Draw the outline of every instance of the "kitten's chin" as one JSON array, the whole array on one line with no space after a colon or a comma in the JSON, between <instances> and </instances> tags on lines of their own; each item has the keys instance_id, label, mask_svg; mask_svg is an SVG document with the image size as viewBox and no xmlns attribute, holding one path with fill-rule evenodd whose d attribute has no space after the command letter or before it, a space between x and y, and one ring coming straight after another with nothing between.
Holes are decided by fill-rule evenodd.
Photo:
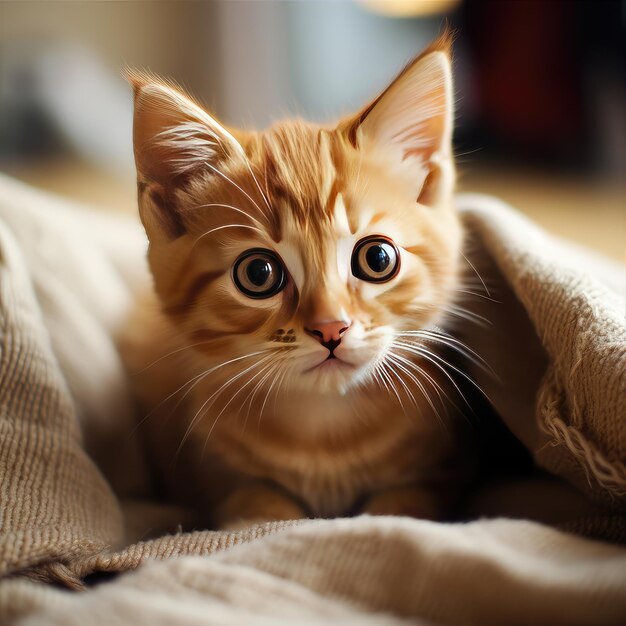
<instances>
[{"instance_id":1,"label":"kitten's chin","mask_svg":"<svg viewBox=\"0 0 626 626\"><path fill-rule=\"evenodd\" d=\"M338 358L331 359L327 359L320 363L305 370L300 376L300 383L310 391L325 394L335 394L344 395L354 385L360 369L345 361Z\"/></svg>"}]
</instances>

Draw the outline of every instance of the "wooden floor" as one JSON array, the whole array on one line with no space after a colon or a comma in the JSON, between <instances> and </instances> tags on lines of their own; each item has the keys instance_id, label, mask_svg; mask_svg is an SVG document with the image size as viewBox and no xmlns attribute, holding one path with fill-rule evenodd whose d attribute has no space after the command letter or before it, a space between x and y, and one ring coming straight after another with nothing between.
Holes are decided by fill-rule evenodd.
<instances>
[{"instance_id":1,"label":"wooden floor","mask_svg":"<svg viewBox=\"0 0 626 626\"><path fill-rule=\"evenodd\" d=\"M459 173L459 189L496 195L509 203L551 232L597 250L612 258L623 261L626 248L626 185L601 183L573 177L548 175L535 171L473 164L462 166ZM6 173L11 174L26 182L98 207L121 212L135 212L136 195L134 179L123 180L75 163L59 162L26 167L5 169Z\"/></svg>"}]
</instances>

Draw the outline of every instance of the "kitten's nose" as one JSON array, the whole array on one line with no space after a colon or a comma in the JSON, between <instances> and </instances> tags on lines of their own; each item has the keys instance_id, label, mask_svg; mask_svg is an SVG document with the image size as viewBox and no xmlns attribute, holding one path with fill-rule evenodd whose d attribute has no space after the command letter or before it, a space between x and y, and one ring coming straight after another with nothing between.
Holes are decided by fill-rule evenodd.
<instances>
[{"instance_id":1,"label":"kitten's nose","mask_svg":"<svg viewBox=\"0 0 626 626\"><path fill-rule=\"evenodd\" d=\"M304 330L319 341L323 345L332 351L340 343L342 335L348 330L351 325L351 321L339 320L334 320L336 321L315 323Z\"/></svg>"}]
</instances>

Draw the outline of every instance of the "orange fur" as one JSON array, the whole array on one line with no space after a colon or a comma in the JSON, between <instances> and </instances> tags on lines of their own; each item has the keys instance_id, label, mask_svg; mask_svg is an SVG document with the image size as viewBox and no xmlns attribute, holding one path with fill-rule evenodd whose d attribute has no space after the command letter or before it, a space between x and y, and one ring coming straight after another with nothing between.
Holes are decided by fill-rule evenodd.
<instances>
[{"instance_id":1,"label":"orange fur","mask_svg":"<svg viewBox=\"0 0 626 626\"><path fill-rule=\"evenodd\" d=\"M448 475L446 466L455 448L456 427L444 394L449 383L426 335L399 334L431 328L443 319L457 284L461 229L451 205L454 179L451 143L452 104L448 39L444 38L406 67L385 92L356 115L330 129L292 120L258 133L226 129L176 87L145 74L129 74L135 90L135 150L138 174L140 213L150 240L149 258L158 303L129 334L127 360L134 370L151 364L139 378L139 391L149 416L143 424L167 488L178 497L191 499L211 525L223 527L254 521L302 516L332 516L362 512L418 512L435 517L445 499L433 495ZM259 248L271 250L286 267L285 289L266 299L251 299L235 287L232 267L243 252ZM393 240L400 253L400 272L386 283L370 283L351 274L351 256L357 242L372 234ZM345 320L349 328L328 362L329 350L309 330L332 320Z\"/></svg>"}]
</instances>

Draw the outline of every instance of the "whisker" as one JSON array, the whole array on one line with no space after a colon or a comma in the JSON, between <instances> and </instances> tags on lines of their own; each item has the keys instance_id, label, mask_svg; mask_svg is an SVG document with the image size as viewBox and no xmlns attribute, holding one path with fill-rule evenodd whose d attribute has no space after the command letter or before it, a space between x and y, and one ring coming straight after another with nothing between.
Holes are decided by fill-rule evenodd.
<instances>
[{"instance_id":1,"label":"whisker","mask_svg":"<svg viewBox=\"0 0 626 626\"><path fill-rule=\"evenodd\" d=\"M228 407L240 393L260 375L264 370L264 368L254 374L248 381L237 390L220 411L213 421L206 438L205 439L203 447L201 456L203 457L209 440L212 433L220 418L224 413ZM274 364L270 362L269 366L270 368ZM210 405L205 413L205 416L209 409L210 411Z\"/></svg>"},{"instance_id":2,"label":"whisker","mask_svg":"<svg viewBox=\"0 0 626 626\"><path fill-rule=\"evenodd\" d=\"M471 268L479 279L485 291L489 297L491 297L491 293L489 291L483 278L480 274L476 268L468 258L463 252L460 252L461 255Z\"/></svg>"},{"instance_id":3,"label":"whisker","mask_svg":"<svg viewBox=\"0 0 626 626\"><path fill-rule=\"evenodd\" d=\"M470 322L472 322L482 327L493 326L492 322L486 318L459 305L449 304L446 306L442 307L442 310L452 315Z\"/></svg>"},{"instance_id":4,"label":"whisker","mask_svg":"<svg viewBox=\"0 0 626 626\"><path fill-rule=\"evenodd\" d=\"M471 291L463 289L456 289L456 292L480 298L497 304L501 304L501 302L489 296L488 296Z\"/></svg>"},{"instance_id":5,"label":"whisker","mask_svg":"<svg viewBox=\"0 0 626 626\"><path fill-rule=\"evenodd\" d=\"M405 391L409 399L416 409L417 409L419 405L416 401L414 396L404 380L393 367L391 367L392 364L402 370L404 370L400 363L394 360L393 355L388 353L384 359L387 360L391 363L388 367L388 371L397 378L400 383Z\"/></svg>"},{"instance_id":6,"label":"whisker","mask_svg":"<svg viewBox=\"0 0 626 626\"><path fill-rule=\"evenodd\" d=\"M457 383L447 370L436 359L441 359L437 355L419 346L410 344L406 344L402 342L396 342L396 345L400 348L408 351L429 361L436 367L448 378L464 401L469 407L469 403L465 397ZM442 359L440 360L446 365L447 365L459 372L459 370ZM463 374L470 381L475 384L470 378Z\"/></svg>"},{"instance_id":7,"label":"whisker","mask_svg":"<svg viewBox=\"0 0 626 626\"><path fill-rule=\"evenodd\" d=\"M242 228L252 230L260 233L264 236L264 232L260 229L256 227L248 225L240 224L229 224L216 227L205 232L196 239L192 245L194 248L200 240L205 237L217 231L229 228Z\"/></svg>"},{"instance_id":8,"label":"whisker","mask_svg":"<svg viewBox=\"0 0 626 626\"><path fill-rule=\"evenodd\" d=\"M393 393L397 399L403 412L407 415L407 412L401 399L396 387L393 382L393 381L389 375L386 370L388 366L384 360L380 362L381 369L381 373L386 379L390 386Z\"/></svg>"},{"instance_id":9,"label":"whisker","mask_svg":"<svg viewBox=\"0 0 626 626\"><path fill-rule=\"evenodd\" d=\"M460 354L482 370L492 375L496 375L486 361L477 353L463 342L445 332L432 330L422 329L423 330L396 332L397 336L422 338L427 341L431 341L442 344Z\"/></svg>"},{"instance_id":10,"label":"whisker","mask_svg":"<svg viewBox=\"0 0 626 626\"><path fill-rule=\"evenodd\" d=\"M217 174L229 182L236 188L246 197L247 197L254 206L264 215L269 218L269 217L254 200L245 190L226 175L210 163L205 161L205 165L207 166Z\"/></svg>"},{"instance_id":11,"label":"whisker","mask_svg":"<svg viewBox=\"0 0 626 626\"><path fill-rule=\"evenodd\" d=\"M261 196L270 212L272 211L270 204L268 199L263 192L255 175L252 168L246 155L244 154L245 161L249 171Z\"/></svg>"},{"instance_id":12,"label":"whisker","mask_svg":"<svg viewBox=\"0 0 626 626\"><path fill-rule=\"evenodd\" d=\"M405 367L401 361L403 361L414 366L408 359L405 359L399 355L390 353L388 356L395 365L407 374L416 385L433 410L437 413L438 412L433 403L423 384ZM438 390L435 387L435 389L439 396L441 402L441 397ZM416 366L417 371L423 372L424 371Z\"/></svg>"},{"instance_id":13,"label":"whisker","mask_svg":"<svg viewBox=\"0 0 626 626\"><path fill-rule=\"evenodd\" d=\"M269 387L261 407L258 418L257 423L257 430L260 430L260 426L264 410L267 402L270 396L271 392L275 385L277 380L277 376L275 376L272 382ZM279 362L275 365L281 365ZM272 372L270 370L270 375Z\"/></svg>"},{"instance_id":14,"label":"whisker","mask_svg":"<svg viewBox=\"0 0 626 626\"><path fill-rule=\"evenodd\" d=\"M150 417L169 400L183 389L189 385L192 385L185 393L172 410L170 414L173 413L183 400L193 388L207 376L219 369L232 363L248 358L268 352L270 350L264 350L237 357L217 365L196 375L167 396L139 421L137 425L133 429L132 434Z\"/></svg>"},{"instance_id":15,"label":"whisker","mask_svg":"<svg viewBox=\"0 0 626 626\"><path fill-rule=\"evenodd\" d=\"M223 384L207 398L198 410L190 422L179 445L177 453L178 454L198 421L200 415L209 402L214 398L220 395L222 391L248 372L266 361L272 355L266 355L252 365L240 372ZM213 405L210 404L207 410Z\"/></svg>"},{"instance_id":16,"label":"whisker","mask_svg":"<svg viewBox=\"0 0 626 626\"><path fill-rule=\"evenodd\" d=\"M267 379L271 373L271 369L276 364L270 363L261 371L267 373L258 381L252 390L244 400L241 409L247 402L248 406L243 426L244 431L245 430L256 395L261 388L263 384Z\"/></svg>"},{"instance_id":17,"label":"whisker","mask_svg":"<svg viewBox=\"0 0 626 626\"><path fill-rule=\"evenodd\" d=\"M195 210L203 208L216 207L227 208L239 213L243 215L260 226L263 226L262 222L242 209L229 204L221 203L209 203L205 204L201 204L191 208L188 210Z\"/></svg>"},{"instance_id":18,"label":"whisker","mask_svg":"<svg viewBox=\"0 0 626 626\"><path fill-rule=\"evenodd\" d=\"M264 185L266 194L266 198L270 196L268 181L267 168L267 160L265 160L263 164L263 169Z\"/></svg>"},{"instance_id":19,"label":"whisker","mask_svg":"<svg viewBox=\"0 0 626 626\"><path fill-rule=\"evenodd\" d=\"M428 350L423 346L401 342L396 342L396 345L400 346L404 349L412 352L417 355L426 359L441 370L449 379L453 384L462 398L469 407L470 405L455 381L443 366L448 367L464 378L486 398L491 402L491 400L484 390L469 376L464 372L435 353Z\"/></svg>"},{"instance_id":20,"label":"whisker","mask_svg":"<svg viewBox=\"0 0 626 626\"><path fill-rule=\"evenodd\" d=\"M143 368L131 374L133 376L139 375L152 367L163 360L173 355L192 348L209 343L211 340L204 341L188 345L182 347L172 351L158 358Z\"/></svg>"},{"instance_id":21,"label":"whisker","mask_svg":"<svg viewBox=\"0 0 626 626\"><path fill-rule=\"evenodd\" d=\"M286 378L289 371L288 365L288 361L289 360L285 359L285 363L283 364L282 373L280 374L280 378L274 397L274 405L273 403L274 412L276 412L276 405L278 398L280 389L283 383Z\"/></svg>"},{"instance_id":22,"label":"whisker","mask_svg":"<svg viewBox=\"0 0 626 626\"><path fill-rule=\"evenodd\" d=\"M434 404L429 394L424 386L419 379L410 372L408 368L414 369L419 375L423 376L433 389L437 395L441 408L445 411L446 406L442 397L442 393L448 401L453 406L460 412L462 411L441 385L428 372L412 361L398 354L393 353L393 358L398 366L415 382L424 396L437 417L441 425L447 430L447 424ZM405 367L401 366L404 362Z\"/></svg>"},{"instance_id":23,"label":"whisker","mask_svg":"<svg viewBox=\"0 0 626 626\"><path fill-rule=\"evenodd\" d=\"M381 367L380 362L376 364L372 373L374 377L374 380L378 383L380 387L385 389L389 394L391 391L384 379L380 374Z\"/></svg>"}]
</instances>

